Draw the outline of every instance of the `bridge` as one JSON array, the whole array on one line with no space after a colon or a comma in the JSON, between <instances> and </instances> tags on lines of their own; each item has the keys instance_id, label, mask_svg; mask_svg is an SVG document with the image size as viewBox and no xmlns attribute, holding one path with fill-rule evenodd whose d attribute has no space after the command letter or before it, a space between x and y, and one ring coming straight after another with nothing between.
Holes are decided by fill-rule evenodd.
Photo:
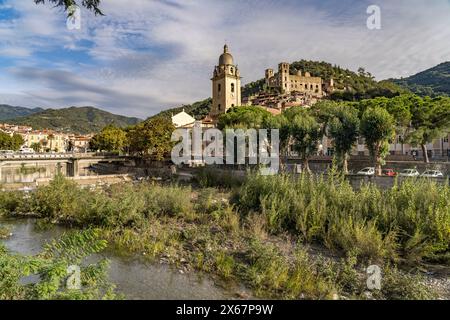
<instances>
[{"instance_id":1,"label":"bridge","mask_svg":"<svg viewBox=\"0 0 450 320\"><path fill-rule=\"evenodd\" d=\"M80 168L93 165L93 164L104 163L125 162L132 159L130 156L107 153L34 153L26 154L12 153L10 154L0 154L0 181L1 183L3 169L8 167L13 168L22 167L26 168L31 166L35 167L56 166L58 171L60 171L65 168L65 175L71 177L78 177L80 172Z\"/></svg>"}]
</instances>

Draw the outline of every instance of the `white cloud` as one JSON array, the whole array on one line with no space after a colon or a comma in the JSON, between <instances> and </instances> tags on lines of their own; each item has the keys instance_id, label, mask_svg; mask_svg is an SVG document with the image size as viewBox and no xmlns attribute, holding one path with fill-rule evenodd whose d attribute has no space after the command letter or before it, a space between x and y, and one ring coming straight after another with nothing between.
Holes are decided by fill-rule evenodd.
<instances>
[{"instance_id":1,"label":"white cloud","mask_svg":"<svg viewBox=\"0 0 450 320\"><path fill-rule=\"evenodd\" d=\"M319 6L312 1L274 0L231 0L227 1L213 0L182 1L108 0L102 4L106 17L94 17L90 12L82 11L82 31L67 31L64 13L46 6L36 6L30 1L9 1L5 4L13 7L22 14L18 19L0 23L0 52L2 56L16 59L15 66L29 72L31 67L42 71L42 78L32 77L33 81L16 81L16 92L9 92L16 97L23 95L33 101L39 101L39 106L60 107L69 104L90 104L126 114L145 117L167 107L183 103L190 103L210 95L210 76L226 38L246 83L263 77L265 67L275 67L280 61L292 61L302 59L322 60L355 70L361 65L379 79L410 75L450 59L450 48L447 43L450 38L450 6L448 1L378 1L382 11L382 29L371 31L366 28L365 3L345 1L340 7L337 2L326 1ZM87 53L90 59L72 65L70 56L44 61L34 54L42 51L49 52L62 48L72 51L74 58L78 52ZM61 92L54 79L44 72L49 70L62 72L68 78L73 79L71 93ZM17 68L15 73L8 68L10 77L18 77ZM86 83L95 85L86 87Z\"/></svg>"}]
</instances>

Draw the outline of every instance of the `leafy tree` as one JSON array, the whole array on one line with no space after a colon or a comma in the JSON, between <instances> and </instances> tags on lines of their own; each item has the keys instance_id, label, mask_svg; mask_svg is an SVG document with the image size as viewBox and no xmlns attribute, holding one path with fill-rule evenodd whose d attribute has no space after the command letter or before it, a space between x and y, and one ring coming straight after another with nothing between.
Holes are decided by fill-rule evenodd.
<instances>
[{"instance_id":1,"label":"leafy tree","mask_svg":"<svg viewBox=\"0 0 450 320\"><path fill-rule=\"evenodd\" d=\"M16 133L15 132L11 138L11 149L15 151L19 150L25 143L25 141L21 135Z\"/></svg>"},{"instance_id":2,"label":"leafy tree","mask_svg":"<svg viewBox=\"0 0 450 320\"><path fill-rule=\"evenodd\" d=\"M33 142L35 143L32 143L30 147L36 152L40 152L41 148L42 147L40 143Z\"/></svg>"},{"instance_id":3,"label":"leafy tree","mask_svg":"<svg viewBox=\"0 0 450 320\"><path fill-rule=\"evenodd\" d=\"M171 141L171 136L175 128L171 121L171 120L161 117L155 117L157 118L152 118L129 129L128 130L127 135L129 146L129 152L154 158L156 160L163 160L166 155L171 152L173 145Z\"/></svg>"},{"instance_id":4,"label":"leafy tree","mask_svg":"<svg viewBox=\"0 0 450 320\"><path fill-rule=\"evenodd\" d=\"M22 147L25 142L23 138L20 134L18 134L14 133L11 137L8 133L0 132L0 149L17 151L18 150Z\"/></svg>"},{"instance_id":5,"label":"leafy tree","mask_svg":"<svg viewBox=\"0 0 450 320\"><path fill-rule=\"evenodd\" d=\"M11 139L10 135L4 132L0 131L0 149L5 150L9 150L10 148Z\"/></svg>"},{"instance_id":6,"label":"leafy tree","mask_svg":"<svg viewBox=\"0 0 450 320\"><path fill-rule=\"evenodd\" d=\"M321 126L321 132L324 137L327 133L327 130L330 122L333 118L335 114L336 109L339 105L337 102L328 100L322 100L313 105L310 110L311 115L314 116Z\"/></svg>"},{"instance_id":7,"label":"leafy tree","mask_svg":"<svg viewBox=\"0 0 450 320\"><path fill-rule=\"evenodd\" d=\"M361 120L360 130L362 135L366 140L366 144L375 163L376 171L377 175L381 175L381 167L384 162L384 159L388 153L389 149L389 141L395 133L395 122L393 116L388 113L385 109L377 106L378 107L371 107L365 111Z\"/></svg>"},{"instance_id":8,"label":"leafy tree","mask_svg":"<svg viewBox=\"0 0 450 320\"><path fill-rule=\"evenodd\" d=\"M54 240L46 245L41 253L31 256L22 256L8 251L4 245L0 243L0 299L5 300L88 300L115 299L121 297L116 295L114 285L108 281L107 272L109 263L106 258L94 263L88 263L88 257L101 252L106 248L107 242L100 238L98 230L87 229L79 232L63 234L59 240ZM80 288L69 289L67 285L68 277L68 267L75 265L80 266ZM22 279L35 275L40 280L30 283L23 283Z\"/></svg>"},{"instance_id":9,"label":"leafy tree","mask_svg":"<svg viewBox=\"0 0 450 320\"><path fill-rule=\"evenodd\" d=\"M305 110L298 108L297 110L288 112L289 126L293 145L293 149L297 152L302 160L304 170L310 173L309 163L308 158L317 152L318 142L321 137L321 133L320 126L315 119Z\"/></svg>"},{"instance_id":10,"label":"leafy tree","mask_svg":"<svg viewBox=\"0 0 450 320\"><path fill-rule=\"evenodd\" d=\"M333 139L333 143L339 160L340 160L342 169L344 173L348 173L348 166L347 161L348 155L351 151L356 140L357 140L359 132L360 121L358 117L358 112L355 108L344 105L337 106L333 112L333 117L330 121L328 130L329 136Z\"/></svg>"},{"instance_id":11,"label":"leafy tree","mask_svg":"<svg viewBox=\"0 0 450 320\"><path fill-rule=\"evenodd\" d=\"M114 151L123 151L124 147L126 146L127 138L125 131L123 129L110 125L104 128L101 132L93 137L90 142L90 149L94 150L107 151L111 152Z\"/></svg>"},{"instance_id":12,"label":"leafy tree","mask_svg":"<svg viewBox=\"0 0 450 320\"><path fill-rule=\"evenodd\" d=\"M103 15L103 14L99 7L100 5L100 0L80 0L82 1L76 0L47 0L47 2L55 5L55 7L63 7L65 12L66 11L72 6L78 6L79 2L84 7L89 10L94 12L95 15ZM33 1L37 4L45 4L46 0L35 0Z\"/></svg>"},{"instance_id":13,"label":"leafy tree","mask_svg":"<svg viewBox=\"0 0 450 320\"><path fill-rule=\"evenodd\" d=\"M283 169L287 163L290 140L291 135L289 121L286 116L282 114L277 116L272 116L265 118L262 127L266 129L279 129L280 149L280 156L285 156L280 158L280 164Z\"/></svg>"},{"instance_id":14,"label":"leafy tree","mask_svg":"<svg viewBox=\"0 0 450 320\"><path fill-rule=\"evenodd\" d=\"M232 128L249 128L258 129L262 127L267 118L272 117L271 113L260 107L256 106L239 106L233 108L226 113L219 117L218 126L219 129Z\"/></svg>"},{"instance_id":15,"label":"leafy tree","mask_svg":"<svg viewBox=\"0 0 450 320\"><path fill-rule=\"evenodd\" d=\"M433 99L426 97L422 103L411 104L411 113L412 117L411 122L411 126L413 131L408 134L407 140L413 145L420 145L422 149L424 157L424 162L428 164L429 160L426 144L431 142L436 139L445 136L450 131L450 98L446 97L441 97Z\"/></svg>"}]
</instances>

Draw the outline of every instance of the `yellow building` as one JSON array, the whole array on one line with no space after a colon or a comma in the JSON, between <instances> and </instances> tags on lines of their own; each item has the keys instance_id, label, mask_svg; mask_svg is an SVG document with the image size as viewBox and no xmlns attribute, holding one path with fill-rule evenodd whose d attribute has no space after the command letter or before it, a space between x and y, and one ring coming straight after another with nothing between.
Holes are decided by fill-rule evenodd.
<instances>
[{"instance_id":1,"label":"yellow building","mask_svg":"<svg viewBox=\"0 0 450 320\"><path fill-rule=\"evenodd\" d=\"M53 131L49 130L36 130L21 134L25 141L25 145L30 148L38 143L40 146L40 151L48 151L65 152L67 144L67 135Z\"/></svg>"}]
</instances>

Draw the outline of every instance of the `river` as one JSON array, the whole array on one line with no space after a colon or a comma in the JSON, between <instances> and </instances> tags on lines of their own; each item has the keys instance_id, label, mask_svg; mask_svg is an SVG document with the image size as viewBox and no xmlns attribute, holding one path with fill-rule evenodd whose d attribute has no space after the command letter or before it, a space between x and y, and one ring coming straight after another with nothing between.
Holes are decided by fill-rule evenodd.
<instances>
[{"instance_id":1,"label":"river","mask_svg":"<svg viewBox=\"0 0 450 320\"><path fill-rule=\"evenodd\" d=\"M206 276L202 276L194 273L182 274L166 265L148 263L137 257L129 258L109 250L101 255L110 261L109 278L116 286L118 293L123 294L126 299L137 300L165 300L188 299L200 300L211 299L230 299L234 297L232 293L215 285L213 281ZM56 226L46 230L42 230L36 227L36 221L32 219L1 219L0 225L7 225L13 234L9 239L1 240L10 251L26 255L33 255L39 253L46 242L59 236L64 232L64 228Z\"/></svg>"}]
</instances>

